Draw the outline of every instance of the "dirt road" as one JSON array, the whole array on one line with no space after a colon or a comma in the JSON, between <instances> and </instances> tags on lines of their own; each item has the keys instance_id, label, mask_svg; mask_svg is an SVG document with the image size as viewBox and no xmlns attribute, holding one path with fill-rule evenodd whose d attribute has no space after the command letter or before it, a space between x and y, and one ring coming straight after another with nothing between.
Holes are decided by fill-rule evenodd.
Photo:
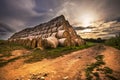
<instances>
[{"instance_id":1,"label":"dirt road","mask_svg":"<svg viewBox=\"0 0 120 80\"><path fill-rule=\"evenodd\" d=\"M95 62L95 57L100 54L103 55L104 55L104 60L106 64L106 66L109 66L114 72L114 76L118 78L120 77L120 50L118 50L114 48L106 46L96 46L86 49L73 52L67 55L62 56L55 59L45 59L41 61L34 63L28 64L24 63L24 59L20 59L10 63L5 66L0 68L0 80L81 80L79 79L83 80L85 76L84 75L84 71L87 65L93 62Z\"/></svg>"}]
</instances>

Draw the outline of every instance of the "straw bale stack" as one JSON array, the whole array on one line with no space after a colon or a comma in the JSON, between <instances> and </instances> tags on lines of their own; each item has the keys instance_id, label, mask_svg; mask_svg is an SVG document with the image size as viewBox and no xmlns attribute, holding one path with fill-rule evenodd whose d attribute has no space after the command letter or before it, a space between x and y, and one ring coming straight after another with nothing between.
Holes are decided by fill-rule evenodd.
<instances>
[{"instance_id":1,"label":"straw bale stack","mask_svg":"<svg viewBox=\"0 0 120 80\"><path fill-rule=\"evenodd\" d=\"M52 33L52 29L50 29L52 28L48 29L48 33Z\"/></svg>"},{"instance_id":2,"label":"straw bale stack","mask_svg":"<svg viewBox=\"0 0 120 80\"><path fill-rule=\"evenodd\" d=\"M56 33L57 35L56 31L54 34L53 32L51 36L53 37L56 37Z\"/></svg>"},{"instance_id":3,"label":"straw bale stack","mask_svg":"<svg viewBox=\"0 0 120 80\"><path fill-rule=\"evenodd\" d=\"M65 38L62 38L58 40L59 42L59 46L70 46L71 44L69 39Z\"/></svg>"},{"instance_id":4,"label":"straw bale stack","mask_svg":"<svg viewBox=\"0 0 120 80\"><path fill-rule=\"evenodd\" d=\"M58 30L64 30L64 29L63 25L62 25L58 27Z\"/></svg>"},{"instance_id":5,"label":"straw bale stack","mask_svg":"<svg viewBox=\"0 0 120 80\"><path fill-rule=\"evenodd\" d=\"M75 40L71 39L70 43L71 41L71 46L76 46L76 44Z\"/></svg>"},{"instance_id":6,"label":"straw bale stack","mask_svg":"<svg viewBox=\"0 0 120 80\"><path fill-rule=\"evenodd\" d=\"M79 46L85 44L85 41L79 38L76 38L75 41L76 45Z\"/></svg>"},{"instance_id":7,"label":"straw bale stack","mask_svg":"<svg viewBox=\"0 0 120 80\"><path fill-rule=\"evenodd\" d=\"M53 27L55 28L52 28L52 33L57 32L57 27Z\"/></svg>"},{"instance_id":8,"label":"straw bale stack","mask_svg":"<svg viewBox=\"0 0 120 80\"><path fill-rule=\"evenodd\" d=\"M61 16L57 17L50 21L46 23L43 23L39 25L32 28L28 28L16 33L12 36L11 37L9 40L15 43L17 43L27 46L31 46L29 47L35 48L37 47L41 49L50 48L56 48L58 45L63 46L73 46L78 45L78 46L83 44L85 43L83 39L79 37L75 31L69 23L62 14Z\"/></svg>"},{"instance_id":9,"label":"straw bale stack","mask_svg":"<svg viewBox=\"0 0 120 80\"><path fill-rule=\"evenodd\" d=\"M58 45L58 39L55 37L49 37L44 40L45 46L43 47L48 48L56 48Z\"/></svg>"},{"instance_id":10,"label":"straw bale stack","mask_svg":"<svg viewBox=\"0 0 120 80\"><path fill-rule=\"evenodd\" d=\"M35 39L33 39L31 44L31 48L36 48L37 46L37 40Z\"/></svg>"},{"instance_id":11,"label":"straw bale stack","mask_svg":"<svg viewBox=\"0 0 120 80\"><path fill-rule=\"evenodd\" d=\"M68 31L63 30L59 30L56 35L56 36L58 39L65 38L70 38L70 35Z\"/></svg>"},{"instance_id":12,"label":"straw bale stack","mask_svg":"<svg viewBox=\"0 0 120 80\"><path fill-rule=\"evenodd\" d=\"M31 47L32 43L30 39L26 39L26 43L27 41L26 46Z\"/></svg>"},{"instance_id":13,"label":"straw bale stack","mask_svg":"<svg viewBox=\"0 0 120 80\"><path fill-rule=\"evenodd\" d=\"M43 40L40 36L37 40L37 47L41 49L42 50L44 50L44 45Z\"/></svg>"}]
</instances>

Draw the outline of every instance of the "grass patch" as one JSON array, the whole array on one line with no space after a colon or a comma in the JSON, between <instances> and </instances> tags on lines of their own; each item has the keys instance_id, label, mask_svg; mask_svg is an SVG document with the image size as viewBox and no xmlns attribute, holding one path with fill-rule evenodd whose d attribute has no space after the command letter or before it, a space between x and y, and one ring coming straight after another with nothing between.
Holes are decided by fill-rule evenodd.
<instances>
[{"instance_id":1,"label":"grass patch","mask_svg":"<svg viewBox=\"0 0 120 80\"><path fill-rule=\"evenodd\" d=\"M99 80L101 80L100 76L100 72L102 72L102 74L104 74L108 79L113 80L118 80L114 77L110 75L113 73L113 70L108 67L105 66L105 62L103 60L104 56L103 55L99 55L95 57L96 61L95 63L91 63L90 66L89 64L85 70L86 75L85 73L86 79L87 80L94 80L93 78L95 78L95 80Z\"/></svg>"},{"instance_id":2,"label":"grass patch","mask_svg":"<svg viewBox=\"0 0 120 80\"><path fill-rule=\"evenodd\" d=\"M0 56L0 58L3 57L7 57L11 56L10 52L14 50L25 49L30 49L25 46L20 45L16 43L11 43L13 42L10 43L6 41L2 40L0 40L0 54L2 54L2 56Z\"/></svg>"},{"instance_id":3,"label":"grass patch","mask_svg":"<svg viewBox=\"0 0 120 80\"><path fill-rule=\"evenodd\" d=\"M17 57L4 61L0 61L0 67L2 67L9 63L10 62L12 62L20 58L21 57Z\"/></svg>"},{"instance_id":4,"label":"grass patch","mask_svg":"<svg viewBox=\"0 0 120 80\"><path fill-rule=\"evenodd\" d=\"M120 50L120 34L115 37L113 37L109 39L105 42L106 45L111 46Z\"/></svg>"},{"instance_id":5,"label":"grass patch","mask_svg":"<svg viewBox=\"0 0 120 80\"><path fill-rule=\"evenodd\" d=\"M36 62L41 60L45 58L49 59L54 58L65 55L65 54L69 54L71 52L87 48L96 45L94 43L88 42L87 41L86 45L76 46L71 47L73 46L70 47L58 47L54 49L48 48L50 49L46 49L42 51L41 50L37 48L33 49L30 49L31 48L15 43L10 42L12 43L10 43L6 41L0 40L0 54L2 54L0 57L0 62L1 60L0 65L1 66L3 66L9 63L10 62L14 61L20 58L15 58L14 60L14 58L7 61L2 60L3 57L10 57L11 55L11 53L10 52L14 50L24 49L28 49L33 53L30 53L30 54L20 57L22 58L26 58L25 62L28 63Z\"/></svg>"},{"instance_id":6,"label":"grass patch","mask_svg":"<svg viewBox=\"0 0 120 80\"><path fill-rule=\"evenodd\" d=\"M10 62L12 62L20 58L21 57L16 57L8 60L4 60L1 58L13 56L11 54L11 51L22 49L30 49L25 46L20 45L16 43L11 43L13 42L9 43L9 42L4 40L0 40L0 67L2 67L9 63Z\"/></svg>"},{"instance_id":7,"label":"grass patch","mask_svg":"<svg viewBox=\"0 0 120 80\"><path fill-rule=\"evenodd\" d=\"M28 58L25 62L27 63L36 62L41 60L45 58L50 59L65 55L65 54L69 54L71 52L83 49L96 45L94 43L88 42L87 41L86 45L77 46L69 47L58 47L54 49L47 49L42 51L39 49L34 49L30 55L29 56L29 60ZM27 55L27 57L28 57L28 56Z\"/></svg>"}]
</instances>

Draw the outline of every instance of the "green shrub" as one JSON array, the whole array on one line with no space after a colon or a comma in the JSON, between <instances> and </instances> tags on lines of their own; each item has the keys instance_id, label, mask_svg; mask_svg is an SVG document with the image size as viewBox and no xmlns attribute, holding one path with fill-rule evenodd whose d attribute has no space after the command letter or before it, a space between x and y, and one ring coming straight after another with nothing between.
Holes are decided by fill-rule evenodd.
<instances>
[{"instance_id":1,"label":"green shrub","mask_svg":"<svg viewBox=\"0 0 120 80\"><path fill-rule=\"evenodd\" d=\"M118 49L120 49L120 34L115 37L109 39L104 43L107 45L114 47Z\"/></svg>"},{"instance_id":2,"label":"green shrub","mask_svg":"<svg viewBox=\"0 0 120 80\"><path fill-rule=\"evenodd\" d=\"M103 60L104 56L102 55L97 55L99 56L95 57L96 61L95 63L91 63L90 66L89 64L85 70L86 75L84 76L86 76L86 80L93 80L93 76L94 78L95 76L96 80L101 80L99 74L99 72L98 71L102 71L105 75L107 77L113 80L116 80L116 78L112 76L109 75L113 73L113 70L108 67L104 67L105 63ZM97 70L97 71L95 71L93 70Z\"/></svg>"},{"instance_id":3,"label":"green shrub","mask_svg":"<svg viewBox=\"0 0 120 80\"><path fill-rule=\"evenodd\" d=\"M11 51L22 49L30 49L25 46L21 45L20 45L16 43L10 42L4 40L0 40L0 55L1 53L0 60L0 67L1 67L9 63L10 62L12 62L20 58L21 57L16 57L12 59L6 60L5 60L1 58L8 57L12 56Z\"/></svg>"},{"instance_id":4,"label":"green shrub","mask_svg":"<svg viewBox=\"0 0 120 80\"><path fill-rule=\"evenodd\" d=\"M44 50L43 51L37 48L32 49L32 48L24 46L25 45L20 45L19 43L4 41L5 40L0 40L0 54L2 54L2 56L0 56L0 58L4 57L8 57L11 56L11 51L16 50L23 49L27 49L31 51L31 53L25 56L23 56L24 59L24 57L28 58L24 61L28 63L35 62L39 61L45 58L49 58L47 59L52 58L54 58L65 55L66 54L68 54L74 51L80 50L86 48L96 45L93 43L87 42L87 44L85 45L78 46L64 47L58 47L54 49L49 48ZM0 65L4 64L4 63L0 63ZM5 65L7 63L9 62L5 62Z\"/></svg>"},{"instance_id":5,"label":"green shrub","mask_svg":"<svg viewBox=\"0 0 120 80\"><path fill-rule=\"evenodd\" d=\"M65 55L66 54L68 54L74 51L75 51L87 48L95 45L96 44L92 43L88 42L86 45L76 46L62 47L58 47L54 49L49 48L44 50L41 50L37 48L33 50L31 54L29 56L31 57L29 59L24 62L28 62L27 63L35 62L39 61L45 58L49 58L48 59L54 58Z\"/></svg>"},{"instance_id":6,"label":"green shrub","mask_svg":"<svg viewBox=\"0 0 120 80\"><path fill-rule=\"evenodd\" d=\"M103 69L106 75L107 73L112 74L113 72L113 70L108 67L104 67Z\"/></svg>"}]
</instances>

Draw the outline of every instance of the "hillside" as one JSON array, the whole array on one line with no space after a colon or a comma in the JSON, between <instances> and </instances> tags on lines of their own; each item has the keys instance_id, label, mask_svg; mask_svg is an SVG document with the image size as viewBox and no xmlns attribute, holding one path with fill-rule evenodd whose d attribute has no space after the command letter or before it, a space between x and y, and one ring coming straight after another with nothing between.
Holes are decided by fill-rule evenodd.
<instances>
[{"instance_id":1,"label":"hillside","mask_svg":"<svg viewBox=\"0 0 120 80\"><path fill-rule=\"evenodd\" d=\"M95 58L99 56L100 57L99 55L103 55L103 62L106 64L103 64L100 68L107 66L106 70L102 70L107 72L105 73L103 73L98 71L99 75L99 76L101 79L102 80L119 80L120 78L120 67L119 63L120 59L120 50L118 50L114 48L111 47L98 44L98 45L85 49L72 52L69 52L69 54L61 56L56 58L50 59L44 59L41 61L29 63L25 63L24 61L29 57L26 57L15 60L0 68L0 80L87 80L85 77L87 66L88 65L94 64L96 62ZM21 55L27 55L31 53L29 50L16 50L11 52L12 56L8 58L6 56L6 60L7 59L14 57L17 57ZM109 75L109 78L105 76L108 75ZM100 59L98 58L97 58L98 60ZM95 75L94 78L96 78ZM89 67L91 67L90 65ZM93 80L92 78L91 80Z\"/></svg>"}]
</instances>

